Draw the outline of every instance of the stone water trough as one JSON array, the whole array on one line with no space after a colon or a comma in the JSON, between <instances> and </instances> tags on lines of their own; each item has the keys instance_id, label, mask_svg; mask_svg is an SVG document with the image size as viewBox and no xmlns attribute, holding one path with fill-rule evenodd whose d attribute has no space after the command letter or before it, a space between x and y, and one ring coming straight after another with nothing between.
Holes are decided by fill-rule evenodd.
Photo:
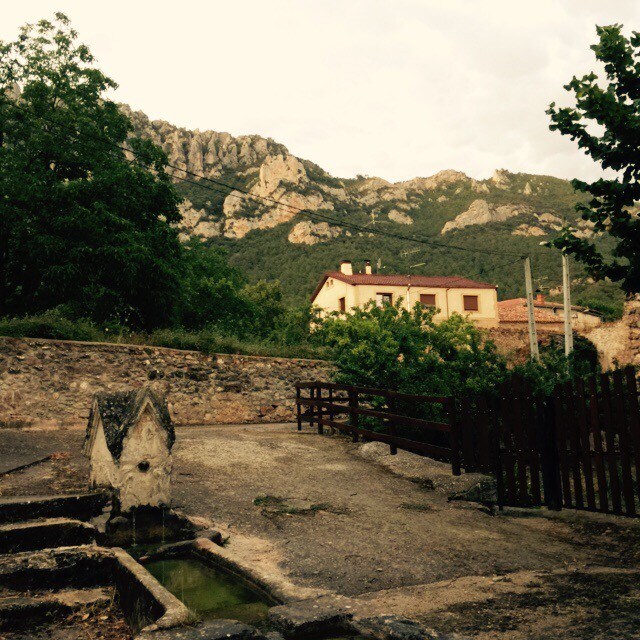
<instances>
[{"instance_id":1,"label":"stone water trough","mask_svg":"<svg viewBox=\"0 0 640 640\"><path fill-rule=\"evenodd\" d=\"M136 391L96 396L91 410L84 450L91 460L90 493L60 496L42 496L0 499L0 638L48 638L51 625L63 639L69 619L107 621L107 634L120 622L121 635L89 635L77 629L67 637L140 638L144 640L270 640L347 637L383 640L417 640L442 637L414 623L391 616L363 619L356 617L348 601L337 596L309 597L308 591L246 566L224 547L222 536L208 524L171 510L172 447L175 435L165 400L146 388Z\"/></svg>"}]
</instances>

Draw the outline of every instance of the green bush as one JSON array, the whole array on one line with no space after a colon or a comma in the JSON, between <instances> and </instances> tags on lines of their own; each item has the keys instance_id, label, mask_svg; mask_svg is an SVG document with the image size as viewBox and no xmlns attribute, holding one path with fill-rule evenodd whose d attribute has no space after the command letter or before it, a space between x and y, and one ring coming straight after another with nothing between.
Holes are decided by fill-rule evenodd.
<instances>
[{"instance_id":1,"label":"green bush","mask_svg":"<svg viewBox=\"0 0 640 640\"><path fill-rule=\"evenodd\" d=\"M327 356L327 350L320 345L315 345L303 340L280 338L241 338L235 335L222 333L216 329L186 330L181 328L159 329L149 334L141 332L132 332L125 327L115 324L99 327L90 320L83 319L75 320L65 316L60 310L53 310L42 314L17 318L0 318L0 336L98 342L124 343L159 346L177 349L199 351L210 354L223 353L292 358L322 358Z\"/></svg>"},{"instance_id":2,"label":"green bush","mask_svg":"<svg viewBox=\"0 0 640 640\"><path fill-rule=\"evenodd\" d=\"M497 351L493 342L485 339L485 334L471 322L457 314L437 325L433 319L434 311L422 309L418 303L411 311L402 307L400 301L394 305L377 306L373 302L344 316L334 314L322 320L314 338L330 348L338 369L338 379L344 383L397 390L406 393L429 394L457 394L488 391L505 378L507 372L506 359Z\"/></svg>"},{"instance_id":3,"label":"green bush","mask_svg":"<svg viewBox=\"0 0 640 640\"><path fill-rule=\"evenodd\" d=\"M346 315L332 314L320 322L313 339L331 348L331 356L338 368L338 381L350 384L395 390L409 394L466 396L483 393L493 394L500 383L516 373L528 380L536 393L550 393L556 385L575 377L582 377L599 370L597 351L591 342L576 335L574 351L570 358L565 358L562 338L541 347L541 362L528 362L509 369L505 358L483 331L457 313L436 325L433 319L433 312L416 306L410 311L402 308L400 300L396 305L377 306L373 303Z\"/></svg>"},{"instance_id":4,"label":"green bush","mask_svg":"<svg viewBox=\"0 0 640 640\"><path fill-rule=\"evenodd\" d=\"M99 329L92 321L84 319L72 320L66 317L58 310L54 310L35 315L27 316L20 318L0 318L0 336L58 339L84 341L101 341L107 339L104 332Z\"/></svg>"}]
</instances>

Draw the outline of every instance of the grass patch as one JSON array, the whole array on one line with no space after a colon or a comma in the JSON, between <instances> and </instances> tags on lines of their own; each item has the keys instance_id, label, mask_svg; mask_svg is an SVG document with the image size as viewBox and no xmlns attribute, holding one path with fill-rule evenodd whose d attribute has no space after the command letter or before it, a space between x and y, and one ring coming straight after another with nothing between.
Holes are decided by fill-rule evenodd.
<instances>
[{"instance_id":1,"label":"grass patch","mask_svg":"<svg viewBox=\"0 0 640 640\"><path fill-rule=\"evenodd\" d=\"M323 511L331 513L344 513L345 511L334 507L328 503L308 503L302 500L298 501L294 499L286 498L271 495L257 496L253 501L254 505L262 508L261 513L267 517L271 517L281 515L314 515L318 512ZM297 502L301 504L294 504Z\"/></svg>"},{"instance_id":2,"label":"grass patch","mask_svg":"<svg viewBox=\"0 0 640 640\"><path fill-rule=\"evenodd\" d=\"M276 496L268 495L263 496L257 496L253 501L254 506L270 506L279 505L283 503L284 499Z\"/></svg>"}]
</instances>

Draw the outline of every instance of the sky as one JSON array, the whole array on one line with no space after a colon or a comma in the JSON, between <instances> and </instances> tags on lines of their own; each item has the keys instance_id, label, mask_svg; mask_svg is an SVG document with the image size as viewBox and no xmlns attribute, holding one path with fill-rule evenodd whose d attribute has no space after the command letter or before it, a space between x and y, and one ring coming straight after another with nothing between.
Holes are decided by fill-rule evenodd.
<instances>
[{"instance_id":1,"label":"sky","mask_svg":"<svg viewBox=\"0 0 640 640\"><path fill-rule=\"evenodd\" d=\"M13 41L21 25L64 11L97 59L98 66L120 85L111 97L157 118L191 129L226 131L234 135L259 134L285 144L294 155L314 161L335 176L374 175L395 181L454 168L476 178L488 178L495 169L588 179L598 177L600 169L569 140L549 130L545 110L550 102L570 105L570 96L562 87L574 76L598 70L590 46L596 41L595 24L623 23L627 34L640 29L640 2L636 0L272 0L147 1L25 0L18 3L3 3L0 39Z\"/></svg>"}]
</instances>

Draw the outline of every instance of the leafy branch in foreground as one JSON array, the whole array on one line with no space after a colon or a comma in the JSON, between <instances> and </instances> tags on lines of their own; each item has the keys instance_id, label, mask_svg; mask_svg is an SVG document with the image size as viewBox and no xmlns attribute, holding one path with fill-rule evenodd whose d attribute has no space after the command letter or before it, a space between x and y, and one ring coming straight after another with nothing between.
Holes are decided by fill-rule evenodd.
<instances>
[{"instance_id":1,"label":"leafy branch in foreground","mask_svg":"<svg viewBox=\"0 0 640 640\"><path fill-rule=\"evenodd\" d=\"M572 180L574 188L591 196L587 202L577 204L576 209L584 219L592 223L594 231L608 233L616 242L612 256L604 255L592 241L578 236L568 227L552 243L557 247L575 256L595 278L619 281L627 294L640 292L640 220L637 203L640 199L640 33L634 31L630 38L623 36L621 24L596 28L600 41L591 47L597 60L604 65L606 82L600 85L598 75L592 72L580 78L574 77L564 89L574 93L575 107L558 108L553 102L547 111L552 121L550 128L568 136L596 162L615 175L610 178L601 178L591 183L580 180Z\"/></svg>"}]
</instances>

